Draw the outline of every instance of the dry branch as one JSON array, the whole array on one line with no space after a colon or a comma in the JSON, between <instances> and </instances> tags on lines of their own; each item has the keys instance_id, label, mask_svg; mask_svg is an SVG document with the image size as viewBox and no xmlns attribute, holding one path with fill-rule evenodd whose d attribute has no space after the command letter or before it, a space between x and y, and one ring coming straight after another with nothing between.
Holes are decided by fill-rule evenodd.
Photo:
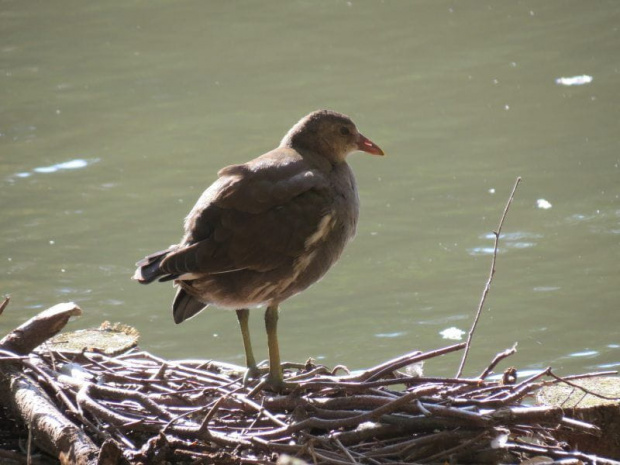
<instances>
[{"instance_id":1,"label":"dry branch","mask_svg":"<svg viewBox=\"0 0 620 465\"><path fill-rule=\"evenodd\" d=\"M491 287L491 284L494 276L500 236L503 225L517 188L522 179L519 176L516 180L503 212L496 231L493 231L494 237L494 246L489 274L487 281L483 290L477 310L471 327L467 336L465 349L457 372L456 377L460 377L463 371L471 345L474 333L482 313L483 307Z\"/></svg>"},{"instance_id":2,"label":"dry branch","mask_svg":"<svg viewBox=\"0 0 620 465\"><path fill-rule=\"evenodd\" d=\"M27 355L38 346L62 330L71 316L79 316L83 313L78 306L71 302L58 304L42 312L17 328L0 340L0 348L5 351L20 355Z\"/></svg>"},{"instance_id":3,"label":"dry branch","mask_svg":"<svg viewBox=\"0 0 620 465\"><path fill-rule=\"evenodd\" d=\"M0 397L3 405L8 406L16 417L29 427L33 434L35 445L58 458L61 463L83 465L96 462L100 449L83 431L67 418L41 386L37 380L25 373L13 356L0 360ZM5 354L9 353L25 356L43 342L60 331L65 325L71 316L81 315L81 310L75 304L66 303L57 305L41 313L7 335L0 342L0 350Z\"/></svg>"}]
</instances>

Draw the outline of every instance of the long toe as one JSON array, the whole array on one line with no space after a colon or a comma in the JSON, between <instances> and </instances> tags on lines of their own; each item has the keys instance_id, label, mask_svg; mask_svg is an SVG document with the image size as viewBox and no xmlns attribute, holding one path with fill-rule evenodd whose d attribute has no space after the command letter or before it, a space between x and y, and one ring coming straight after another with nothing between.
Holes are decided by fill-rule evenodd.
<instances>
[{"instance_id":1,"label":"long toe","mask_svg":"<svg viewBox=\"0 0 620 465\"><path fill-rule=\"evenodd\" d=\"M282 366L278 365L273 368L271 366L265 382L265 387L270 390L279 393L283 391L286 385L284 381L281 367Z\"/></svg>"},{"instance_id":2,"label":"long toe","mask_svg":"<svg viewBox=\"0 0 620 465\"><path fill-rule=\"evenodd\" d=\"M262 370L256 366L252 367L248 367L243 377L243 385L247 387L253 380L258 380L265 374L267 370L263 368Z\"/></svg>"}]
</instances>

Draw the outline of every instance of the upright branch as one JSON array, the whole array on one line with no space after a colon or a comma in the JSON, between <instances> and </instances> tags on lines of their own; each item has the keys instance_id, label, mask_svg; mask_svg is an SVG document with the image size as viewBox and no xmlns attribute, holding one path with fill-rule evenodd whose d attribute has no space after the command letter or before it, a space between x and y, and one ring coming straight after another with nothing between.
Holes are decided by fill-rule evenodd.
<instances>
[{"instance_id":1,"label":"upright branch","mask_svg":"<svg viewBox=\"0 0 620 465\"><path fill-rule=\"evenodd\" d=\"M468 334L464 351L456 376L457 378L461 376L463 371L470 348L474 333L481 315L483 307L490 289L494 274L495 274L495 268L501 231L506 217L518 186L521 181L521 177L517 177L511 193L505 207L496 231L493 231L494 237L494 245L492 258L489 275L488 279L483 290L474 320Z\"/></svg>"}]
</instances>

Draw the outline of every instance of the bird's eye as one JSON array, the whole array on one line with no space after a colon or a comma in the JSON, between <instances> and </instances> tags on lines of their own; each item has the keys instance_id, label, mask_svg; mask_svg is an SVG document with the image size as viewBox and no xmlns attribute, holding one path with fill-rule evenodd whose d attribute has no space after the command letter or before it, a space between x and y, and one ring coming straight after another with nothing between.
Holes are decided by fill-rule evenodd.
<instances>
[{"instance_id":1,"label":"bird's eye","mask_svg":"<svg viewBox=\"0 0 620 465\"><path fill-rule=\"evenodd\" d=\"M340 133L343 135L349 135L350 133L350 131L348 127L343 126L343 127L340 128Z\"/></svg>"}]
</instances>

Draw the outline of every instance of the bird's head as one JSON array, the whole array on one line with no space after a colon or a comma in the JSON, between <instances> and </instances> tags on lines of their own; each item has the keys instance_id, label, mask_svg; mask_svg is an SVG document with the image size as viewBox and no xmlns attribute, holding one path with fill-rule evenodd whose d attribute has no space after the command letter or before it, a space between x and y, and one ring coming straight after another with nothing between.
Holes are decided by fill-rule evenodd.
<instances>
[{"instance_id":1,"label":"bird's head","mask_svg":"<svg viewBox=\"0 0 620 465\"><path fill-rule=\"evenodd\" d=\"M301 152L310 151L323 156L333 163L343 162L350 153L360 150L375 155L384 155L383 151L375 144L360 133L354 123L348 116L329 110L318 110L307 115L292 127L281 142L281 146L290 147Z\"/></svg>"}]
</instances>

